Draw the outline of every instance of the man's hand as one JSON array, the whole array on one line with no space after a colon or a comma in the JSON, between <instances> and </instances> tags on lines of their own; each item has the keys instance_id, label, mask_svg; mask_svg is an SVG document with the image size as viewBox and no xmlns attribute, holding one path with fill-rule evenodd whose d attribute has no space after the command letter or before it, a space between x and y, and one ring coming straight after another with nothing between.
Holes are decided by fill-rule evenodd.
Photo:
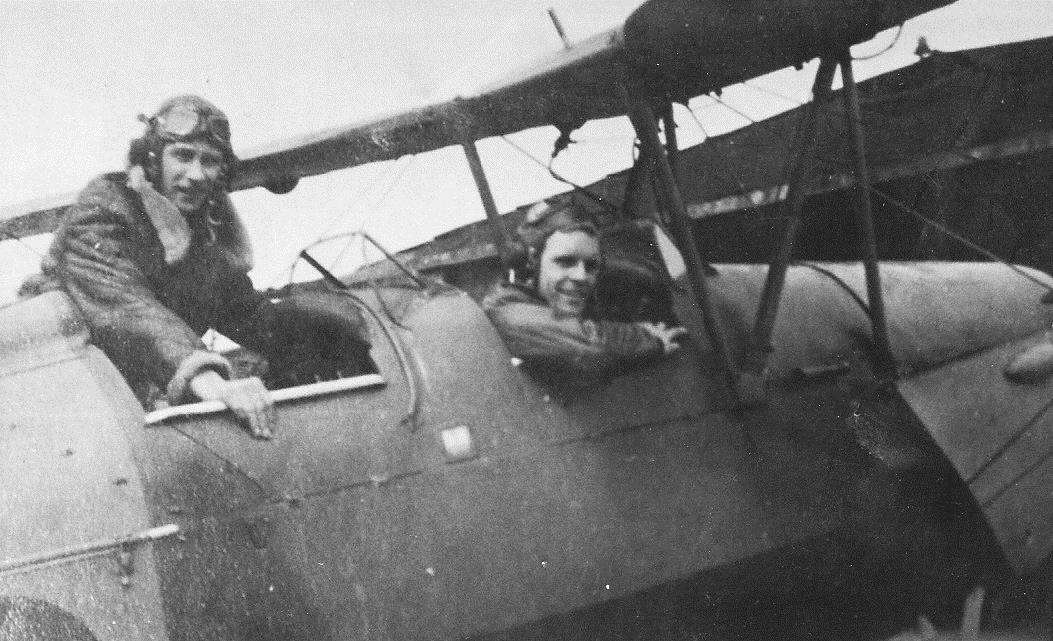
<instances>
[{"instance_id":1,"label":"man's hand","mask_svg":"<svg viewBox=\"0 0 1053 641\"><path fill-rule=\"evenodd\" d=\"M680 345L676 340L688 333L684 327L677 326L669 327L664 323L638 322L638 325L660 341L662 345L664 354L670 354L678 349Z\"/></svg>"},{"instance_id":2,"label":"man's hand","mask_svg":"<svg viewBox=\"0 0 1053 641\"><path fill-rule=\"evenodd\" d=\"M190 387L197 396L203 400L218 400L224 403L234 414L240 423L247 428L255 438L266 439L273 438L276 422L276 413L268 393L259 377L253 377L228 381L213 370L204 370L190 380Z\"/></svg>"}]
</instances>

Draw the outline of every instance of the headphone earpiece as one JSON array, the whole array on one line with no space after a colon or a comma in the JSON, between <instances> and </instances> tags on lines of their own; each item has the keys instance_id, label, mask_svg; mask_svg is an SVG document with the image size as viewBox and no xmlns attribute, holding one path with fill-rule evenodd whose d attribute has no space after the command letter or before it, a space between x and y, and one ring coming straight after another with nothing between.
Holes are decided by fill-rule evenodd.
<instances>
[{"instance_id":1,"label":"headphone earpiece","mask_svg":"<svg viewBox=\"0 0 1053 641\"><path fill-rule=\"evenodd\" d=\"M531 248L521 241L517 240L512 240L508 245L509 254L505 260L504 266L506 270L511 270L516 276L516 281L521 283L523 276L529 276L531 268L532 258L531 260L532 253Z\"/></svg>"},{"instance_id":2,"label":"headphone earpiece","mask_svg":"<svg viewBox=\"0 0 1053 641\"><path fill-rule=\"evenodd\" d=\"M536 282L540 266L540 256L536 245L524 246L523 253L523 258L521 271L523 276L523 280L530 282Z\"/></svg>"}]
</instances>

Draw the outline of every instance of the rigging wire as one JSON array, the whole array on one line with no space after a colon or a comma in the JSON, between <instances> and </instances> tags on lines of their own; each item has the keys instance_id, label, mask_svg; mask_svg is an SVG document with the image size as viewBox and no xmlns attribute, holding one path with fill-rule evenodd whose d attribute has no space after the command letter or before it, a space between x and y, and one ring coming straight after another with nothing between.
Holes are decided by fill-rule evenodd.
<instances>
[{"instance_id":1,"label":"rigging wire","mask_svg":"<svg viewBox=\"0 0 1053 641\"><path fill-rule=\"evenodd\" d=\"M348 239L337 255L330 263L328 267L330 271L334 270L335 268L351 248L357 235L357 234L348 238ZM360 226L356 231L359 232L364 232L364 227ZM364 257L365 254L364 243L362 251Z\"/></svg>"},{"instance_id":2,"label":"rigging wire","mask_svg":"<svg viewBox=\"0 0 1053 641\"><path fill-rule=\"evenodd\" d=\"M625 135L613 135L609 136L598 136L579 138L575 138L572 142L578 145L592 145L607 144L615 142L621 142L625 139Z\"/></svg>"},{"instance_id":3,"label":"rigging wire","mask_svg":"<svg viewBox=\"0 0 1053 641\"><path fill-rule=\"evenodd\" d=\"M584 195L605 209L616 212L621 210L624 203L613 201L573 182L559 174L552 168L553 158L549 163L545 163L511 140L505 134L499 137L529 159L545 169L551 176L554 179L570 186L576 191Z\"/></svg>"},{"instance_id":4,"label":"rigging wire","mask_svg":"<svg viewBox=\"0 0 1053 641\"><path fill-rule=\"evenodd\" d=\"M374 208L380 205L384 200L392 191L408 168L414 164L416 156L412 154L408 162L402 164L394 174L389 174L390 180L383 192L377 197L371 201L370 208ZM350 248L353 241L352 236L329 266L330 270L334 269L339 262ZM364 223L359 226L359 231L364 231Z\"/></svg>"},{"instance_id":5,"label":"rigging wire","mask_svg":"<svg viewBox=\"0 0 1053 641\"><path fill-rule=\"evenodd\" d=\"M745 193L746 187L741 180L733 178L726 172L714 164L707 167L707 170L711 170L722 176L725 181L736 185ZM696 123L702 131L707 141L711 136L702 123L695 111L690 105L686 105L689 112ZM791 151L793 140L791 136L786 144L782 154L787 157ZM788 169L785 165L789 163L785 163L782 172L783 178L779 184L785 184L788 173ZM760 215L760 212L756 206L751 206L746 209L751 210ZM765 125L767 123L761 122L753 122L757 124ZM717 99L722 105L724 102ZM749 117L744 114L740 114L747 118Z\"/></svg>"},{"instance_id":6,"label":"rigging wire","mask_svg":"<svg viewBox=\"0 0 1053 641\"><path fill-rule=\"evenodd\" d=\"M902 211L914 217L930 228L939 232L995 262L1000 263L1019 276L1052 293L1053 287L1029 274L996 253L960 234L941 222L925 215L898 199L872 185L868 188L871 192ZM978 100L959 125L959 139L978 116L981 108ZM938 151L942 153L973 162L980 160L972 155L954 147L954 141L950 147ZM943 187L930 171L922 174L922 179L935 189L942 191ZM988 73L979 95L985 95L992 81ZM907 155L897 154L898 160L911 160ZM888 122L892 118L882 113Z\"/></svg>"},{"instance_id":7,"label":"rigging wire","mask_svg":"<svg viewBox=\"0 0 1053 641\"><path fill-rule=\"evenodd\" d=\"M759 122L747 114L724 101L722 98L712 95L711 97L719 104L736 114L745 119L751 124L758 124Z\"/></svg>"},{"instance_id":8,"label":"rigging wire","mask_svg":"<svg viewBox=\"0 0 1053 641\"><path fill-rule=\"evenodd\" d=\"M894 206L911 215L933 228L986 257L1005 266L1016 274L1048 291L1053 291L1053 287L1029 274L1000 256L950 229L946 226L922 214L913 208L875 187L870 185L869 190ZM763 121L759 122L715 95L709 95L712 100L754 124L765 124ZM854 60L867 60L887 52L894 46L901 36L903 25L899 25L895 38L891 43L879 52L867 56L854 58ZM694 109L689 105L685 105L688 111L707 139L709 135ZM971 161L978 160L971 155L952 148L943 151ZM741 189L746 189L740 180L735 180L717 168L711 167L718 174L728 182L737 183ZM784 98L786 97L757 86L745 82L741 84ZM976 114L978 104L967 117L965 126ZM822 156L816 148L813 152L814 160L823 160ZM757 207L746 207L758 213ZM931 176L925 176L931 181ZM787 167L782 172L786 173ZM880 113L884 116L888 114Z\"/></svg>"},{"instance_id":9,"label":"rigging wire","mask_svg":"<svg viewBox=\"0 0 1053 641\"><path fill-rule=\"evenodd\" d=\"M759 126L775 137L780 138L786 137L786 133L775 129L775 124L778 115L782 115L788 112L761 120L757 120L727 102L718 96L709 95L715 102L750 122L750 124ZM792 143L792 136L787 144L787 149ZM757 145L752 146L757 147Z\"/></svg>"},{"instance_id":10,"label":"rigging wire","mask_svg":"<svg viewBox=\"0 0 1053 641\"><path fill-rule=\"evenodd\" d=\"M685 106L699 128L702 132L704 137L702 142L704 142L711 138L710 134L699 118L695 111L689 104L685 104Z\"/></svg>"},{"instance_id":11,"label":"rigging wire","mask_svg":"<svg viewBox=\"0 0 1053 641\"><path fill-rule=\"evenodd\" d=\"M769 88L751 83L752 82L748 80L741 83L744 86L755 90L781 99L798 107L802 106L806 103Z\"/></svg>"},{"instance_id":12,"label":"rigging wire","mask_svg":"<svg viewBox=\"0 0 1053 641\"><path fill-rule=\"evenodd\" d=\"M353 203L363 197L367 194L373 192L375 187L383 180L389 178L400 164L402 158L398 158L393 164L388 167L386 172L378 172L371 180L362 182L357 190L347 198L347 201ZM330 233L333 229L344 216L340 215L347 212L337 211L327 225L323 227L323 231L319 234L319 238Z\"/></svg>"},{"instance_id":13,"label":"rigging wire","mask_svg":"<svg viewBox=\"0 0 1053 641\"><path fill-rule=\"evenodd\" d=\"M501 135L500 138L530 160L550 173L557 180L564 182L568 182L564 179L556 175L551 168L551 163L547 164L536 157L519 145L510 139L505 135Z\"/></svg>"},{"instance_id":14,"label":"rigging wire","mask_svg":"<svg viewBox=\"0 0 1053 641\"><path fill-rule=\"evenodd\" d=\"M347 238L348 242L343 246L334 260L330 262L328 267L331 271L346 254L357 236L364 232L364 225L359 225L356 229L346 232L328 235L321 235L313 242L302 248L302 252L329 241ZM380 195L370 201L368 207L373 208L380 204L391 192L398 183L402 176L414 163L417 157L416 155L411 155L408 162L402 164L397 170L393 168L387 175L389 182ZM286 286L293 282L295 275L295 270L300 261L299 251L296 257L292 260L287 270ZM371 186L376 184L375 180Z\"/></svg>"},{"instance_id":15,"label":"rigging wire","mask_svg":"<svg viewBox=\"0 0 1053 641\"><path fill-rule=\"evenodd\" d=\"M735 178L729 173L716 164L713 164L707 167L707 171L712 171L718 175L725 183L734 185L744 192L746 188L743 182L739 179ZM711 138L711 135L703 124L695 111L688 103L683 106L685 106L704 136L703 142ZM758 216L762 216L762 214L757 206L751 204L746 209L752 212ZM783 174L787 173L784 167ZM786 183L784 179L781 183Z\"/></svg>"},{"instance_id":16,"label":"rigging wire","mask_svg":"<svg viewBox=\"0 0 1053 641\"><path fill-rule=\"evenodd\" d=\"M1052 286L1032 276L1002 257L961 235L944 225L922 214L915 209L877 188L870 185L870 191L906 213L910 214L926 224L931 226L944 234L994 261L1001 263L1018 275L1032 282L1049 291L1053 291Z\"/></svg>"}]
</instances>

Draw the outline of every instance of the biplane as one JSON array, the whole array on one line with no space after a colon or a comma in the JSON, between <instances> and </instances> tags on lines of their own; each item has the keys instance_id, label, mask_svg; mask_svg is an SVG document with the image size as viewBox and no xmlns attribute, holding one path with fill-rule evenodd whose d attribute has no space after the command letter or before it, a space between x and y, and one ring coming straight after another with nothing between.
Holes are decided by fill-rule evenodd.
<instances>
[{"instance_id":1,"label":"biplane","mask_svg":"<svg viewBox=\"0 0 1053 641\"><path fill-rule=\"evenodd\" d=\"M950 0L837 0L719 1L648 0L620 27L569 48L516 79L465 98L280 144L242 160L236 187L289 192L303 177L457 144L465 150L502 257L513 249L488 189L475 141L539 125L555 125L564 137L589 119L628 114L641 143L634 190L654 185L661 212L647 217L624 207L608 212L629 249L658 266L656 279L606 293L615 302L684 324L693 340L672 357L567 392L522 371L470 295L396 264L401 279L355 281L329 275L303 286L354 301L371 325L373 372L276 388L280 436L273 442L252 441L213 403L144 410L63 294L52 292L0 308L0 393L3 397L0 550L0 637L18 639L416 639L802 637L851 638L892 634L919 613L955 606L978 585L993 589L1007 575L1046 577L1053 545L1052 368L1043 356L1053 312L1046 303L1053 280L1037 271L980 263L880 263L875 252L849 45ZM814 110L831 101L831 77L841 67L843 110L856 169L861 263L793 263L793 225L769 265L710 265L704 240L691 234L671 160L677 155L669 105L755 75L819 57ZM1 223L11 237L47 231L62 223L66 202L17 210ZM792 220L802 217L795 163L785 200ZM799 127L797 150L806 148L814 109Z\"/></svg>"}]
</instances>

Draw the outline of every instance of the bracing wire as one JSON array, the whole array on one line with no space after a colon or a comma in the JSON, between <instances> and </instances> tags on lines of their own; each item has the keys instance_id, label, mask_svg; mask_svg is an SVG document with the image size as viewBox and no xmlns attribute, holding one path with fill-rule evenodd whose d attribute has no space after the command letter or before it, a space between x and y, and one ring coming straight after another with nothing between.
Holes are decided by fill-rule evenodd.
<instances>
[{"instance_id":1,"label":"bracing wire","mask_svg":"<svg viewBox=\"0 0 1053 641\"><path fill-rule=\"evenodd\" d=\"M606 209L613 211L619 211L624 203L614 202L594 192L571 181L555 171L552 167L552 162L545 163L504 135L499 137L526 157L547 171L551 176L554 179L570 186L576 191L584 195Z\"/></svg>"},{"instance_id":2,"label":"bracing wire","mask_svg":"<svg viewBox=\"0 0 1053 641\"><path fill-rule=\"evenodd\" d=\"M369 207L374 208L380 205L388 196L393 190L407 170L416 162L416 155L411 155L408 162L401 164L398 169L388 173L389 179L388 183L381 193L369 203ZM339 261L347 251L347 245L334 260L329 267L331 270Z\"/></svg>"},{"instance_id":3,"label":"bracing wire","mask_svg":"<svg viewBox=\"0 0 1053 641\"><path fill-rule=\"evenodd\" d=\"M321 236L307 246L303 248L304 251L324 243L343 238L348 238L347 242L342 248L334 260L330 261L328 268L332 270L346 254L350 249L356 237L365 230L360 225L357 229L347 232ZM398 169L388 173L389 181L383 192L369 203L370 208L375 207L384 201L397 185L405 172L414 164L417 156L411 155L408 162L399 165ZM292 260L287 271L286 285L291 284L294 278L295 270L300 261L298 252L297 257Z\"/></svg>"},{"instance_id":4,"label":"bracing wire","mask_svg":"<svg viewBox=\"0 0 1053 641\"><path fill-rule=\"evenodd\" d=\"M709 96L718 104L747 120L750 124L759 126L775 136L780 137L784 133L774 130L773 118L769 118L764 120L756 120L748 114L730 104L718 96L713 95Z\"/></svg>"},{"instance_id":5,"label":"bracing wire","mask_svg":"<svg viewBox=\"0 0 1053 641\"><path fill-rule=\"evenodd\" d=\"M696 124L702 132L703 136L703 142L711 138L711 136L707 129L703 124L694 109L689 105L685 105L688 111L692 117Z\"/></svg>"},{"instance_id":6,"label":"bracing wire","mask_svg":"<svg viewBox=\"0 0 1053 641\"><path fill-rule=\"evenodd\" d=\"M795 98L793 98L782 93L760 85L755 84L750 81L745 81L740 84L756 91L770 95L783 100L798 107L803 106L805 103Z\"/></svg>"},{"instance_id":7,"label":"bracing wire","mask_svg":"<svg viewBox=\"0 0 1053 641\"><path fill-rule=\"evenodd\" d=\"M391 192L408 169L413 166L417 158L417 155L411 155L408 161L401 166L395 174L383 192L373 201L372 206L375 206L382 202Z\"/></svg>"},{"instance_id":8,"label":"bracing wire","mask_svg":"<svg viewBox=\"0 0 1053 641\"><path fill-rule=\"evenodd\" d=\"M357 235L348 236L348 240L344 244L337 256L331 261L328 268L332 272L351 248ZM363 232L365 228L360 227L356 232ZM363 256L365 251L363 247Z\"/></svg>"},{"instance_id":9,"label":"bracing wire","mask_svg":"<svg viewBox=\"0 0 1053 641\"><path fill-rule=\"evenodd\" d=\"M545 163L513 141L505 135L501 135L500 138L520 153L530 160L550 173L552 173L550 165ZM555 179L559 180L561 179L557 178Z\"/></svg>"},{"instance_id":10,"label":"bracing wire","mask_svg":"<svg viewBox=\"0 0 1053 641\"><path fill-rule=\"evenodd\" d=\"M337 233L321 237L305 246L298 252L296 257L291 262L287 270L286 284L290 284L293 282L295 270L301 259L302 253L321 245L336 240L347 238L349 243L356 237L362 233L362 229L357 229L350 231Z\"/></svg>"},{"instance_id":11,"label":"bracing wire","mask_svg":"<svg viewBox=\"0 0 1053 641\"><path fill-rule=\"evenodd\" d=\"M379 172L369 181L364 181L360 183L359 188L346 200L349 202L356 202L357 200L374 191L374 188L385 178L390 177L400 164L401 158L390 166L387 172ZM324 230L319 234L319 238L330 233L341 217L341 212L337 212L332 218L323 228Z\"/></svg>"},{"instance_id":12,"label":"bracing wire","mask_svg":"<svg viewBox=\"0 0 1053 641\"><path fill-rule=\"evenodd\" d=\"M741 190L745 191L746 187L741 180L733 179L725 172L715 165L708 168L721 176L726 182L730 182L737 185ZM687 109L698 126L702 131L706 139L710 139L710 134L700 120L694 109L687 105ZM782 173L783 177L781 184L785 184L788 171L788 167L784 166ZM718 103L734 111L735 109L718 98L713 98ZM759 214L759 210L753 205L749 209ZM749 116L741 112L738 113L749 120ZM792 140L786 146L792 145ZM755 122L751 120L755 124L765 124Z\"/></svg>"},{"instance_id":13,"label":"bracing wire","mask_svg":"<svg viewBox=\"0 0 1053 641\"><path fill-rule=\"evenodd\" d=\"M990 259L1004 265L1016 274L1048 291L1053 291L1053 287L1029 274L1002 257L961 235L941 223L922 214L915 209L871 185L869 190L896 207L951 238ZM747 114L724 101L720 97L711 95L712 100L754 124L760 124ZM902 33L902 25L900 25L893 41L879 52L863 57L853 58L857 60L866 60L885 53L895 45ZM686 105L689 113L705 136L709 139L709 135L696 112L690 105ZM743 83L751 88L778 96L790 100L787 97L759 86ZM952 149L947 152L968 160L977 160L971 155ZM716 168L712 168L723 178L744 188L740 181L736 181ZM820 155L813 153L817 160ZM975 117L975 112L968 117ZM784 175L788 168L784 167Z\"/></svg>"},{"instance_id":14,"label":"bracing wire","mask_svg":"<svg viewBox=\"0 0 1053 641\"><path fill-rule=\"evenodd\" d=\"M904 212L913 216L925 224L929 225L951 238L994 261L1003 264L1018 275L1032 282L1049 291L1053 291L1053 287L1025 272L1002 257L961 235L944 225L922 214L915 209L877 188L870 185L870 191Z\"/></svg>"},{"instance_id":15,"label":"bracing wire","mask_svg":"<svg viewBox=\"0 0 1053 641\"><path fill-rule=\"evenodd\" d=\"M731 105L721 98L714 95L715 96L711 96L716 102L732 112L747 120L751 124L758 124L758 121L749 115L737 108Z\"/></svg>"}]
</instances>

